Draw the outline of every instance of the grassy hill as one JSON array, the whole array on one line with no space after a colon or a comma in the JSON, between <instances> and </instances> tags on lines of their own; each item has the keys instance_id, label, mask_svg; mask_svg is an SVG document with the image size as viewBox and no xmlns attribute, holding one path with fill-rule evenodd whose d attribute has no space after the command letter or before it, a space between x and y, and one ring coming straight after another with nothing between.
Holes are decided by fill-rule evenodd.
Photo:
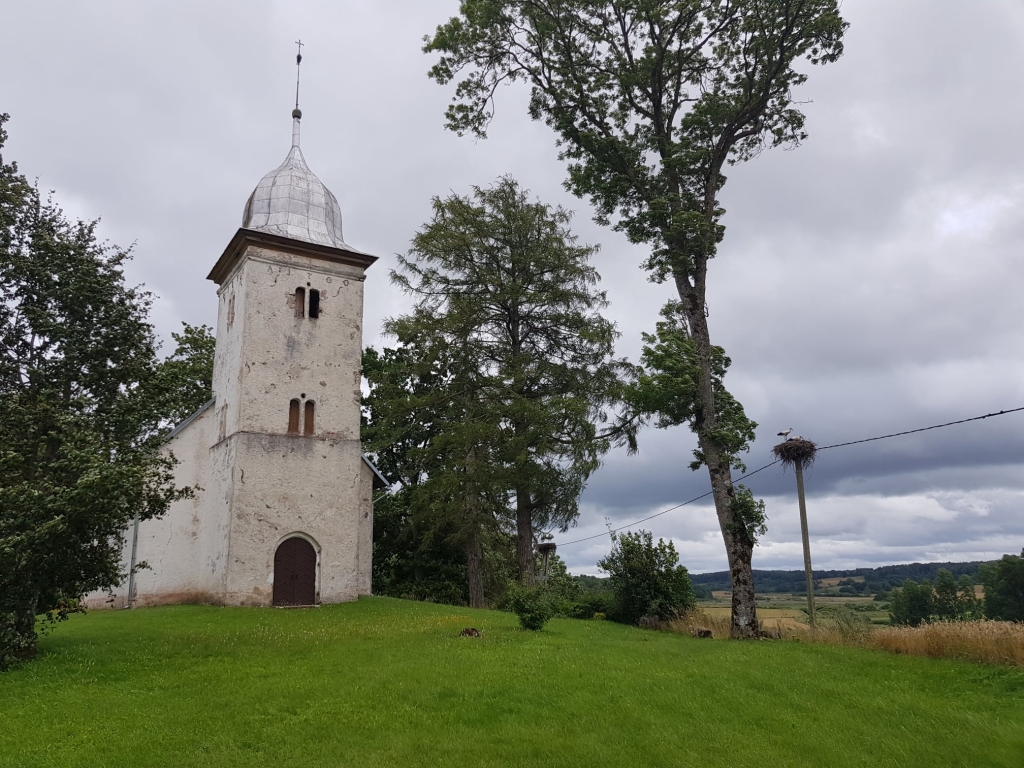
<instances>
[{"instance_id":1,"label":"grassy hill","mask_svg":"<svg viewBox=\"0 0 1024 768\"><path fill-rule=\"evenodd\" d=\"M600 621L555 620L541 633L521 632L512 615L371 597L357 603L306 610L236 609L191 606L77 615L42 642L40 658L0 677L0 766L515 766L737 766L1014 766L1024 765L1024 672L796 642L719 642L644 631ZM484 631L481 640L456 637L468 625Z\"/></svg>"}]
</instances>

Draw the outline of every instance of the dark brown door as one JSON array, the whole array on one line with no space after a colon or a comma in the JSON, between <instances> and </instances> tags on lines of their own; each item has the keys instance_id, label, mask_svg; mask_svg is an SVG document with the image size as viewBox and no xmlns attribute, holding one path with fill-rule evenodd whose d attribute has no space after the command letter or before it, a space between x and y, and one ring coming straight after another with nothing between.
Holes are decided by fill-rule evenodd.
<instances>
[{"instance_id":1,"label":"dark brown door","mask_svg":"<svg viewBox=\"0 0 1024 768\"><path fill-rule=\"evenodd\" d=\"M316 554L312 545L304 539L295 537L287 539L280 544L275 554L273 601L274 606L299 605L314 605L315 599Z\"/></svg>"}]
</instances>

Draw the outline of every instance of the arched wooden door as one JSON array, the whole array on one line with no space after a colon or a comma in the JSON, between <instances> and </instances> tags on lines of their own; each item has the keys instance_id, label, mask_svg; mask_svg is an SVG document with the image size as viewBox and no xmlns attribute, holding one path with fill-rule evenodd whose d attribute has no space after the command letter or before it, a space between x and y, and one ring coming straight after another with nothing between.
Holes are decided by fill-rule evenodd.
<instances>
[{"instance_id":1,"label":"arched wooden door","mask_svg":"<svg viewBox=\"0 0 1024 768\"><path fill-rule=\"evenodd\" d=\"M278 546L274 560L273 606L301 605L314 605L316 600L316 553L312 545L305 538L293 537L285 540Z\"/></svg>"}]
</instances>

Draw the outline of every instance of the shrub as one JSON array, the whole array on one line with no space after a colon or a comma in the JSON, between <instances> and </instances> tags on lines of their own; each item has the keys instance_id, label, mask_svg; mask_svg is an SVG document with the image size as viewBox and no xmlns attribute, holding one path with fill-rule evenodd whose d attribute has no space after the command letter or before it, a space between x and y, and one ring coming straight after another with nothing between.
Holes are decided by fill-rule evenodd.
<instances>
[{"instance_id":1,"label":"shrub","mask_svg":"<svg viewBox=\"0 0 1024 768\"><path fill-rule=\"evenodd\" d=\"M1020 622L1024 622L1024 550L1020 556L1006 555L994 564L982 566L978 571L985 589L984 607L985 613L989 619Z\"/></svg>"},{"instance_id":2,"label":"shrub","mask_svg":"<svg viewBox=\"0 0 1024 768\"><path fill-rule=\"evenodd\" d=\"M612 610L614 602L614 595L609 592L602 592L598 593L593 593L583 596L576 604L575 618L592 618L597 614L607 614Z\"/></svg>"},{"instance_id":3,"label":"shrub","mask_svg":"<svg viewBox=\"0 0 1024 768\"><path fill-rule=\"evenodd\" d=\"M555 613L555 608L546 590L540 587L524 587L514 583L509 587L506 597L506 606L517 615L524 630L539 631Z\"/></svg>"},{"instance_id":4,"label":"shrub","mask_svg":"<svg viewBox=\"0 0 1024 768\"><path fill-rule=\"evenodd\" d=\"M651 532L639 531L635 533L612 534L613 547L609 555L598 563L599 567L610 575L610 582L614 595L614 603L608 615L614 620L624 623L637 624L642 617L655 617L662 621L670 621L696 606L694 591L686 568L678 564L678 555L672 543L661 539L654 545Z\"/></svg>"},{"instance_id":5,"label":"shrub","mask_svg":"<svg viewBox=\"0 0 1024 768\"><path fill-rule=\"evenodd\" d=\"M817 620L818 628L822 633L836 635L842 642L856 644L870 633L870 623L867 618L846 606L825 606L817 612Z\"/></svg>"},{"instance_id":6,"label":"shrub","mask_svg":"<svg viewBox=\"0 0 1024 768\"><path fill-rule=\"evenodd\" d=\"M933 592L930 582L924 581L921 585L911 579L907 579L901 588L893 591L891 598L890 620L893 625L908 625L912 627L916 627L927 621L933 612Z\"/></svg>"},{"instance_id":7,"label":"shrub","mask_svg":"<svg viewBox=\"0 0 1024 768\"><path fill-rule=\"evenodd\" d=\"M893 625L908 625L914 627L933 621L964 621L981 619L983 614L980 602L975 597L973 583L968 575L962 575L958 583L948 569L938 569L934 587L926 580L920 584L908 578L901 589L893 590L891 597L890 618Z\"/></svg>"}]
</instances>

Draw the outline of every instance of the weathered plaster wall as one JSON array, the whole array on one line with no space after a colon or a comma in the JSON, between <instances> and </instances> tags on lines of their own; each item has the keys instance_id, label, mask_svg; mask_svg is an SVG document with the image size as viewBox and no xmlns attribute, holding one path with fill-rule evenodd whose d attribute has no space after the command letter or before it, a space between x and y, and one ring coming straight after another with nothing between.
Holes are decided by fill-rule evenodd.
<instances>
[{"instance_id":1,"label":"weathered plaster wall","mask_svg":"<svg viewBox=\"0 0 1024 768\"><path fill-rule=\"evenodd\" d=\"M236 448L225 603L237 605L268 605L272 603L274 554L278 545L291 535L300 534L312 542L318 553L318 598L323 604L353 600L360 594L368 594L372 550L371 475L361 457L359 442L320 437L240 433L230 438Z\"/></svg>"},{"instance_id":2,"label":"weathered plaster wall","mask_svg":"<svg viewBox=\"0 0 1024 768\"><path fill-rule=\"evenodd\" d=\"M216 483L216 475L224 472L226 461L210 462L210 446L216 437L215 408L211 405L166 444L164 451L173 452L179 462L174 471L175 484L180 487L198 487L194 498L181 500L173 504L163 517L140 522L136 558L137 562L146 562L150 568L138 570L135 581L136 605L188 602L220 602L225 576L228 531L226 508L218 514L216 503L211 504L210 490ZM86 597L86 607L123 607L126 603L129 582L127 578L114 592L114 600L106 593L94 593ZM122 558L126 571L130 563L133 529L128 527Z\"/></svg>"},{"instance_id":3,"label":"weathered plaster wall","mask_svg":"<svg viewBox=\"0 0 1024 768\"><path fill-rule=\"evenodd\" d=\"M224 602L239 605L267 605L272 603L274 553L282 540L295 533L311 540L318 553L318 595L321 602L341 602L369 592L372 542L372 475L361 459L359 436L360 377L362 346L363 273L361 269L249 245L221 290L217 355L226 362L215 370L215 391L225 402L225 443L230 443L234 462L230 477L230 528ZM291 399L315 402L315 435L287 435ZM309 318L305 309L296 317L297 287L321 292L319 317Z\"/></svg>"},{"instance_id":4,"label":"weathered plaster wall","mask_svg":"<svg viewBox=\"0 0 1024 768\"><path fill-rule=\"evenodd\" d=\"M176 503L165 517L140 524L137 559L152 566L136 575L136 606L181 602L207 602L237 605L268 605L272 604L274 552L282 540L297 533L312 541L318 553L318 598L325 603L351 600L370 591L372 546L372 472L361 459L359 436L360 375L362 347L363 269L250 246L220 288L214 380L214 403L167 444L181 462L175 473L177 485L200 486L195 498ZM289 407L292 398L315 401L315 435L287 435ZM295 288L321 290L320 317L295 317ZM109 606L107 595L96 595L90 605ZM123 605L128 583L121 587L113 606ZM130 561L131 529L123 558Z\"/></svg>"},{"instance_id":5,"label":"weathered plaster wall","mask_svg":"<svg viewBox=\"0 0 1024 768\"><path fill-rule=\"evenodd\" d=\"M245 331L245 312L246 294L243 270L238 269L219 289L218 319L213 384L213 390L217 411L217 441L238 430L239 418L239 378L242 366L243 342Z\"/></svg>"},{"instance_id":6,"label":"weathered plaster wall","mask_svg":"<svg viewBox=\"0 0 1024 768\"><path fill-rule=\"evenodd\" d=\"M224 339L225 358L238 359L237 388L230 378L236 363L227 364L216 372L224 377L218 381L217 394L228 399L227 435L236 431L281 434L287 432L289 403L293 398L315 401L316 432L359 440L360 373L362 348L363 273L361 269L249 246L227 288L246 297L235 303L235 328L226 331L231 338ZM299 287L321 291L320 317L295 317L295 289ZM225 292L222 288L221 314L226 314Z\"/></svg>"}]
</instances>

